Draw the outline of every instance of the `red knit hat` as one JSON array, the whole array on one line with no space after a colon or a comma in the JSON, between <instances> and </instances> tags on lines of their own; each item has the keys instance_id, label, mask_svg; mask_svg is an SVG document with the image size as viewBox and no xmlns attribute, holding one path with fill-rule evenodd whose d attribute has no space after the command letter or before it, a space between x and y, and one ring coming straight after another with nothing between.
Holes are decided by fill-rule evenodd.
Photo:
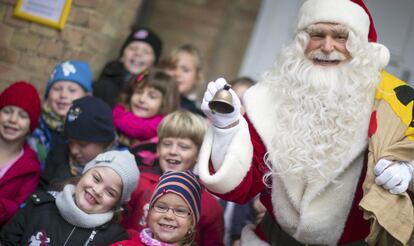
<instances>
[{"instance_id":1,"label":"red knit hat","mask_svg":"<svg viewBox=\"0 0 414 246\"><path fill-rule=\"evenodd\" d=\"M39 95L35 87L29 83L24 81L17 81L5 89L0 95L0 109L6 106L10 105L19 107L23 109L28 113L30 120L30 130L33 131L37 127L40 114L41 110L41 103Z\"/></svg>"}]
</instances>

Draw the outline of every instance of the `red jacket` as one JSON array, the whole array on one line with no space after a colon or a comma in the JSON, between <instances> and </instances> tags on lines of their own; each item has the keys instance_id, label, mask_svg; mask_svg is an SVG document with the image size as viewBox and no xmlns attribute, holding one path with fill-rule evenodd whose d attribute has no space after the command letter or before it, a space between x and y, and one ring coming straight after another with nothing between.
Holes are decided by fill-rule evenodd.
<instances>
[{"instance_id":1,"label":"red jacket","mask_svg":"<svg viewBox=\"0 0 414 246\"><path fill-rule=\"evenodd\" d=\"M211 245L217 246L224 245L223 239L224 237L224 226L223 209L215 197L204 189L203 190L201 196L201 213L199 222L196 229L198 233L196 240L198 245L208 246ZM140 231L147 226L146 219L150 200L153 192L160 177L160 173L148 172L142 172L140 176L139 184L131 196L131 200L128 204L128 214L122 218L121 224L127 229L133 229Z\"/></svg>"},{"instance_id":2,"label":"red jacket","mask_svg":"<svg viewBox=\"0 0 414 246\"><path fill-rule=\"evenodd\" d=\"M23 154L0 179L0 227L6 223L17 211L19 207L33 191L34 192L38 185L40 177L40 165L34 152L26 143L23 148Z\"/></svg>"}]
</instances>

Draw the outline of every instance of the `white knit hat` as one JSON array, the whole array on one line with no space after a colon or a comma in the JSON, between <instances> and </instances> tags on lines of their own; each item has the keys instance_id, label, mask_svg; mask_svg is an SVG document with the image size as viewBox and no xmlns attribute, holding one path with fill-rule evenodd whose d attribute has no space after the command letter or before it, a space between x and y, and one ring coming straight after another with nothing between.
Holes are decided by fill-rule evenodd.
<instances>
[{"instance_id":1,"label":"white knit hat","mask_svg":"<svg viewBox=\"0 0 414 246\"><path fill-rule=\"evenodd\" d=\"M112 150L98 155L98 156L87 164L84 169L82 174L86 173L90 169L96 167L110 167L121 177L123 185L121 200L122 203L129 201L132 193L135 189L138 183L140 173L137 166L134 156L128 151L120 151Z\"/></svg>"},{"instance_id":2,"label":"white knit hat","mask_svg":"<svg viewBox=\"0 0 414 246\"><path fill-rule=\"evenodd\" d=\"M302 30L310 25L322 22L343 24L355 32L356 35L372 42L370 44L380 51L380 63L385 67L389 60L389 51L383 44L376 43L376 34L374 26L368 10L362 0L306 0L299 11L297 27L298 30Z\"/></svg>"}]
</instances>

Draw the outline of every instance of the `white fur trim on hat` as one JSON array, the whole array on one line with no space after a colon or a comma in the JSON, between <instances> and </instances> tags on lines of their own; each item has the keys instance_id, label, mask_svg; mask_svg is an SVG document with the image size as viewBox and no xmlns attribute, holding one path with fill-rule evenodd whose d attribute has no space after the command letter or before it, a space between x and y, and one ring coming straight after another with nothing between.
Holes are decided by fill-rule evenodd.
<instances>
[{"instance_id":1,"label":"white fur trim on hat","mask_svg":"<svg viewBox=\"0 0 414 246\"><path fill-rule=\"evenodd\" d=\"M342 24L352 29L356 34L368 39L370 23L369 17L363 8L359 5L349 0L307 0L302 6L299 12L297 30L301 30L312 24L323 22Z\"/></svg>"},{"instance_id":2,"label":"white fur trim on hat","mask_svg":"<svg viewBox=\"0 0 414 246\"><path fill-rule=\"evenodd\" d=\"M121 177L123 185L121 200L122 203L129 201L130 197L132 193L135 189L138 183L140 173L139 172L134 156L130 152L126 151L119 151L113 150L100 154L86 165L83 171L83 174L87 172L90 169L96 167L110 167Z\"/></svg>"}]
</instances>

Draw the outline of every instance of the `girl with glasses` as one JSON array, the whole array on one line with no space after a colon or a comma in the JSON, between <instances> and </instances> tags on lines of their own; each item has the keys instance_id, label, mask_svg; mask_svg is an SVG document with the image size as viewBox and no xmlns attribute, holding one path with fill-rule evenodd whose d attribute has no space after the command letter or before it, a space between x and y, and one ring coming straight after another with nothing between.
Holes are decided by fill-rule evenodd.
<instances>
[{"instance_id":1,"label":"girl with glasses","mask_svg":"<svg viewBox=\"0 0 414 246\"><path fill-rule=\"evenodd\" d=\"M153 194L151 199L148 217L148 228L143 229L140 233L130 230L131 240L127 240L116 243L115 245L121 245L125 246L132 245L162 245L166 246L171 245L192 245L195 234L195 227L199 220L200 216L200 211L201 187L196 177L190 170L182 172L173 172L169 171L162 175Z\"/></svg>"}]
</instances>

